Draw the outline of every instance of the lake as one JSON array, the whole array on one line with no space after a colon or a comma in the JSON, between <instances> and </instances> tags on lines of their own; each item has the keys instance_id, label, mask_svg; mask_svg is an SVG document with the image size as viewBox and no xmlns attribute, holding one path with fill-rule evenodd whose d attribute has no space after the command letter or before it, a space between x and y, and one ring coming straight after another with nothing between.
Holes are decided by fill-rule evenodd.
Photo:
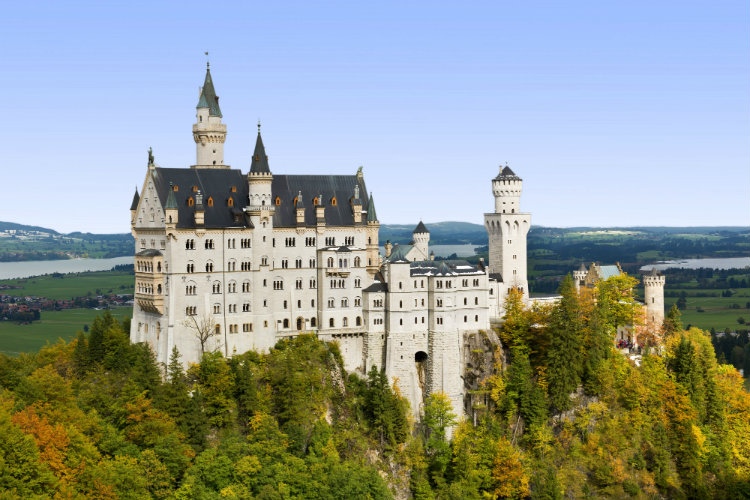
<instances>
[{"instance_id":1,"label":"lake","mask_svg":"<svg viewBox=\"0 0 750 500\"><path fill-rule=\"evenodd\" d=\"M459 258L473 256L475 255L474 249L483 245L461 244L457 244L455 245L429 245L429 250L434 252L437 257L447 257L455 253ZM383 245L380 248L380 254L385 256L385 251Z\"/></svg>"},{"instance_id":2,"label":"lake","mask_svg":"<svg viewBox=\"0 0 750 500\"><path fill-rule=\"evenodd\" d=\"M0 262L0 279L17 279L54 273L56 272L64 274L91 271L98 271L109 270L117 265L128 264L133 264L133 255L113 258L104 259L84 258L80 259L58 260L25 261L19 262Z\"/></svg>"},{"instance_id":3,"label":"lake","mask_svg":"<svg viewBox=\"0 0 750 500\"><path fill-rule=\"evenodd\" d=\"M655 264L645 265L640 268L641 271L649 271L653 268L660 270L671 268L696 269L702 268L723 269L741 269L750 266L750 257L735 257L731 258L710 258L688 259L659 262Z\"/></svg>"}]
</instances>

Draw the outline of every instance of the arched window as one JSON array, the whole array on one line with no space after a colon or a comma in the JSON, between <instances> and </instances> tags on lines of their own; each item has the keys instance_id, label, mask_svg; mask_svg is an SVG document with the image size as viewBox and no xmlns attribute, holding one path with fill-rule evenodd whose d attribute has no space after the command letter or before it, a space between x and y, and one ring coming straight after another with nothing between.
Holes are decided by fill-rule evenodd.
<instances>
[{"instance_id":1,"label":"arched window","mask_svg":"<svg viewBox=\"0 0 750 500\"><path fill-rule=\"evenodd\" d=\"M356 319L356 326L361 326L362 321L361 317L357 316Z\"/></svg>"},{"instance_id":2,"label":"arched window","mask_svg":"<svg viewBox=\"0 0 750 500\"><path fill-rule=\"evenodd\" d=\"M329 267L329 268L334 266L334 259L331 257L329 257L327 261L327 267Z\"/></svg>"},{"instance_id":3,"label":"arched window","mask_svg":"<svg viewBox=\"0 0 750 500\"><path fill-rule=\"evenodd\" d=\"M361 261L360 257L355 257L354 262L354 267L360 267L361 265Z\"/></svg>"},{"instance_id":4,"label":"arched window","mask_svg":"<svg viewBox=\"0 0 750 500\"><path fill-rule=\"evenodd\" d=\"M178 185L173 185L173 190L174 192L178 192L179 190Z\"/></svg>"},{"instance_id":5,"label":"arched window","mask_svg":"<svg viewBox=\"0 0 750 500\"><path fill-rule=\"evenodd\" d=\"M335 322L334 318L330 318L329 321L329 327L332 328L335 326Z\"/></svg>"},{"instance_id":6,"label":"arched window","mask_svg":"<svg viewBox=\"0 0 750 500\"><path fill-rule=\"evenodd\" d=\"M233 198L230 197L227 201L227 205L228 207L232 207L234 206L234 202Z\"/></svg>"},{"instance_id":7,"label":"arched window","mask_svg":"<svg viewBox=\"0 0 750 500\"><path fill-rule=\"evenodd\" d=\"M316 317L311 317L310 319L310 323L311 327L316 327Z\"/></svg>"},{"instance_id":8,"label":"arched window","mask_svg":"<svg viewBox=\"0 0 750 500\"><path fill-rule=\"evenodd\" d=\"M214 328L214 332L217 336L218 335L221 333L221 326L218 324L216 324Z\"/></svg>"},{"instance_id":9,"label":"arched window","mask_svg":"<svg viewBox=\"0 0 750 500\"><path fill-rule=\"evenodd\" d=\"M208 208L209 207L213 207L214 204L213 199L212 197L209 197L207 201Z\"/></svg>"},{"instance_id":10,"label":"arched window","mask_svg":"<svg viewBox=\"0 0 750 500\"><path fill-rule=\"evenodd\" d=\"M193 207L194 205L194 201L192 197L189 197L187 200L187 204L189 207Z\"/></svg>"},{"instance_id":11,"label":"arched window","mask_svg":"<svg viewBox=\"0 0 750 500\"><path fill-rule=\"evenodd\" d=\"M281 201L280 197L277 196L275 199L275 204L276 206L280 206L281 205Z\"/></svg>"},{"instance_id":12,"label":"arched window","mask_svg":"<svg viewBox=\"0 0 750 500\"><path fill-rule=\"evenodd\" d=\"M284 329L288 329L289 327L289 319L284 319L283 322L283 327Z\"/></svg>"},{"instance_id":13,"label":"arched window","mask_svg":"<svg viewBox=\"0 0 750 500\"><path fill-rule=\"evenodd\" d=\"M295 197L293 200L293 206L295 206L296 208L298 201L298 197Z\"/></svg>"},{"instance_id":14,"label":"arched window","mask_svg":"<svg viewBox=\"0 0 750 500\"><path fill-rule=\"evenodd\" d=\"M318 198L316 197L314 197L312 201L313 206L317 206L319 204L318 202Z\"/></svg>"},{"instance_id":15,"label":"arched window","mask_svg":"<svg viewBox=\"0 0 750 500\"><path fill-rule=\"evenodd\" d=\"M330 202L332 206L336 206L337 204L337 200L335 196L333 197L332 197Z\"/></svg>"}]
</instances>

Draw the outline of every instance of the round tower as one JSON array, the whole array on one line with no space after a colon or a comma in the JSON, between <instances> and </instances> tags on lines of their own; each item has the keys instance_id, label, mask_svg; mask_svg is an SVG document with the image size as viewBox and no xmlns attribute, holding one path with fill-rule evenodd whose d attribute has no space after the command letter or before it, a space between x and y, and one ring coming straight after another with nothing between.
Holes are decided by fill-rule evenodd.
<instances>
[{"instance_id":1,"label":"round tower","mask_svg":"<svg viewBox=\"0 0 750 500\"><path fill-rule=\"evenodd\" d=\"M421 260L427 260L429 256L428 249L430 237L429 231L421 220L414 230L412 234L412 238L414 246L418 249L421 254Z\"/></svg>"},{"instance_id":2,"label":"round tower","mask_svg":"<svg viewBox=\"0 0 750 500\"><path fill-rule=\"evenodd\" d=\"M196 122L193 126L193 135L196 146L196 168L229 168L224 163L224 152L223 148L226 137L226 125L222 123L222 114L218 103L219 99L215 92L208 64L204 84L200 91L199 101L196 107Z\"/></svg>"},{"instance_id":3,"label":"round tower","mask_svg":"<svg viewBox=\"0 0 750 500\"><path fill-rule=\"evenodd\" d=\"M495 198L495 213L506 213L511 214L520 212L520 199L522 192L522 179L519 177L506 165L498 176L493 179L492 184L493 194Z\"/></svg>"},{"instance_id":4,"label":"round tower","mask_svg":"<svg viewBox=\"0 0 750 500\"><path fill-rule=\"evenodd\" d=\"M644 292L644 297L648 319L657 325L662 325L664 321L664 296L665 276L659 275L656 269L652 268L651 273L643 276Z\"/></svg>"}]
</instances>

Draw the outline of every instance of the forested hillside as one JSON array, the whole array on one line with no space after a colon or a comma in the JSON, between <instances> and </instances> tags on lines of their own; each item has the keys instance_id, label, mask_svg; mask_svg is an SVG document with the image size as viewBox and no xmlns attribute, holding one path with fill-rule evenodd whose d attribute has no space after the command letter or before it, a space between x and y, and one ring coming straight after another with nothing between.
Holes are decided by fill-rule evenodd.
<instances>
[{"instance_id":1,"label":"forested hillside","mask_svg":"<svg viewBox=\"0 0 750 500\"><path fill-rule=\"evenodd\" d=\"M438 393L425 400L423 422L416 425L396 387L375 369L365 379L344 373L338 348L308 335L282 341L267 354L248 353L225 359L218 353L206 353L201 362L184 372L176 349L168 366L157 366L147 345L129 343L125 325L106 314L69 344L59 343L34 354L0 358L0 499L322 499L385 498L452 499L514 498L552 499L573 498L694 498L737 499L750 497L750 396L743 388L743 379L732 366L718 364L708 334L696 329L683 331L677 309L671 311L664 331L646 323L637 328L647 351L636 361L614 349L615 328L640 317L629 291L634 282L626 276L603 281L591 294L577 295L569 278L561 284L562 301L554 307L525 310L516 294L509 299L506 320L492 351L471 353L493 360L470 397L469 418L457 422L446 396Z\"/></svg>"}]
</instances>

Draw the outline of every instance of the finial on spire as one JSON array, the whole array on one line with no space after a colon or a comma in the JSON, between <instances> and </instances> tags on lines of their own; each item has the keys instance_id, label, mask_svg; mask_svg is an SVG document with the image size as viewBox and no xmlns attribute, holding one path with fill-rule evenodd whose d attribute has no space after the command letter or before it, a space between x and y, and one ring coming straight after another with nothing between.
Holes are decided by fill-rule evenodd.
<instances>
[{"instance_id":1,"label":"finial on spire","mask_svg":"<svg viewBox=\"0 0 750 500\"><path fill-rule=\"evenodd\" d=\"M259 118L258 120L257 126L258 128L258 132L260 135L261 127L261 122Z\"/></svg>"},{"instance_id":2,"label":"finial on spire","mask_svg":"<svg viewBox=\"0 0 750 500\"><path fill-rule=\"evenodd\" d=\"M153 148L149 147L148 154L148 165L153 165L154 163L154 158L153 154L152 149Z\"/></svg>"},{"instance_id":3,"label":"finial on spire","mask_svg":"<svg viewBox=\"0 0 750 500\"><path fill-rule=\"evenodd\" d=\"M208 59L209 53L210 52L206 51L204 53L207 58L206 65L207 63L207 70L210 69L210 63Z\"/></svg>"}]
</instances>

